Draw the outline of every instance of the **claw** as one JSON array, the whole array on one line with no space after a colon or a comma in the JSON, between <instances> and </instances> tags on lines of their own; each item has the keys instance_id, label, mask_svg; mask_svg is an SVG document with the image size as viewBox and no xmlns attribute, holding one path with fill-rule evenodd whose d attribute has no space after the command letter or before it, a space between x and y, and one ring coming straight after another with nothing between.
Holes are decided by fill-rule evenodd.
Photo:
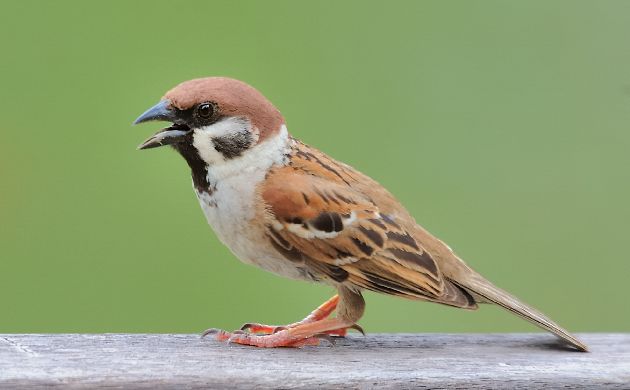
<instances>
[{"instance_id":1,"label":"claw","mask_svg":"<svg viewBox=\"0 0 630 390\"><path fill-rule=\"evenodd\" d=\"M353 324L352 326L348 327L348 329L353 329L359 332L364 336L366 336L366 334L363 329L362 327L357 324Z\"/></svg>"},{"instance_id":2,"label":"claw","mask_svg":"<svg viewBox=\"0 0 630 390\"><path fill-rule=\"evenodd\" d=\"M324 340L328 341L331 345L331 346L335 346L336 344L336 342L334 338L328 334L326 333L321 333L311 336L320 340Z\"/></svg>"},{"instance_id":3,"label":"claw","mask_svg":"<svg viewBox=\"0 0 630 390\"><path fill-rule=\"evenodd\" d=\"M233 334L226 340L226 344L228 344L228 345L235 341L240 336L238 336L234 334Z\"/></svg>"},{"instance_id":4,"label":"claw","mask_svg":"<svg viewBox=\"0 0 630 390\"><path fill-rule=\"evenodd\" d=\"M265 329L269 327L270 326L258 323L246 323L241 326L240 330L244 331L248 331L253 329L255 333L258 329Z\"/></svg>"},{"instance_id":5,"label":"claw","mask_svg":"<svg viewBox=\"0 0 630 390\"><path fill-rule=\"evenodd\" d=\"M215 328L210 328L206 330L201 334L201 338L203 338L211 334L216 334L220 332L222 332L222 330Z\"/></svg>"},{"instance_id":6,"label":"claw","mask_svg":"<svg viewBox=\"0 0 630 390\"><path fill-rule=\"evenodd\" d=\"M246 323L241 326L240 330L244 331L248 331L250 333L256 333L271 334L275 332L277 328L279 328L278 326L259 324L261 323ZM286 327L280 327L280 328L284 329Z\"/></svg>"}]
</instances>

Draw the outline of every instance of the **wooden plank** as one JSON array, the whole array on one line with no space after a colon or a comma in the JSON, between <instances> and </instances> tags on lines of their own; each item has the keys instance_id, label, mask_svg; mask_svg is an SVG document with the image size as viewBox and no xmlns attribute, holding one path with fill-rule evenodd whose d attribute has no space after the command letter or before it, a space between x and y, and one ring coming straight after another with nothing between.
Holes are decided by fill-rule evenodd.
<instances>
[{"instance_id":1,"label":"wooden plank","mask_svg":"<svg viewBox=\"0 0 630 390\"><path fill-rule=\"evenodd\" d=\"M464 388L469 389L492 388L528 389L549 387L630 389L630 334L583 334L579 336L592 348L590 353L575 352L561 345L553 336L538 334L374 334L364 337L354 334L344 339L339 339L334 347L325 345L300 349L259 349L221 343L194 335L134 334L0 334L0 388L83 388L87 387L180 388L228 387L249 388Z\"/></svg>"}]
</instances>

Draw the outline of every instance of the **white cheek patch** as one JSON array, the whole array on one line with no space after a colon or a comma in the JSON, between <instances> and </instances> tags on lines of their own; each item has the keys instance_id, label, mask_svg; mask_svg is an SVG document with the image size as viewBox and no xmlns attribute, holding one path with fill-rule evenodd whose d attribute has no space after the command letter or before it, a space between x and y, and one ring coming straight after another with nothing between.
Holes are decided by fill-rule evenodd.
<instances>
[{"instance_id":1,"label":"white cheek patch","mask_svg":"<svg viewBox=\"0 0 630 390\"><path fill-rule=\"evenodd\" d=\"M251 128L251 123L247 119L240 117L230 117L219 121L211 125L194 130L193 137L193 145L197 150L201 158L209 165L215 165L226 161L225 155L215 149L214 138L223 138L238 137L244 134L252 134L252 136L257 137L257 135L252 133ZM256 143L257 139L254 139L252 143Z\"/></svg>"},{"instance_id":2,"label":"white cheek patch","mask_svg":"<svg viewBox=\"0 0 630 390\"><path fill-rule=\"evenodd\" d=\"M207 145L203 153L200 150L199 154L206 162L213 161L213 163L208 163L208 182L220 182L225 179L231 177L239 177L246 184L246 188L252 187L263 178L269 168L275 164L284 163L289 146L289 139L286 127L283 124L279 132L259 143L256 143L251 147L240 155L230 159L226 159L223 154L216 150L212 139L209 139L206 144L201 138L199 144ZM214 158L214 160L206 160L206 159Z\"/></svg>"}]
</instances>

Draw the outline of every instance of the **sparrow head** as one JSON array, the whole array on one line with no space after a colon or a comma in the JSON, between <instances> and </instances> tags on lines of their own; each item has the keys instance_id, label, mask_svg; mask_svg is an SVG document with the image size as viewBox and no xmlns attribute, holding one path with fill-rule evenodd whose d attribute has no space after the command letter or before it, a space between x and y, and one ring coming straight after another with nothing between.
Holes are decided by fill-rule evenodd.
<instances>
[{"instance_id":1,"label":"sparrow head","mask_svg":"<svg viewBox=\"0 0 630 390\"><path fill-rule=\"evenodd\" d=\"M137 118L134 124L150 121L169 121L172 125L159 131L140 145L138 149L148 149L166 145L170 145L182 154L190 163L192 159L200 159L210 164L237 157L279 131L284 122L282 115L261 93L247 84L238 80L222 77L210 77L186 81L178 85L166 93L160 101Z\"/></svg>"}]
</instances>

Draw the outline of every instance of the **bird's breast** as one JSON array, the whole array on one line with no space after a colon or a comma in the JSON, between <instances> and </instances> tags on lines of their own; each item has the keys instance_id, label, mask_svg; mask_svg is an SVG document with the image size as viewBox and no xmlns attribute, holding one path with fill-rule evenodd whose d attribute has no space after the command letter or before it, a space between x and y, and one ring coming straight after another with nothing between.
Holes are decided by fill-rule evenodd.
<instances>
[{"instance_id":1,"label":"bird's breast","mask_svg":"<svg viewBox=\"0 0 630 390\"><path fill-rule=\"evenodd\" d=\"M257 230L255 220L256 213L255 184L258 178L245 176L246 177L235 177L223 180L213 185L206 191L195 190L206 219L221 241L243 260L247 260L253 240Z\"/></svg>"},{"instance_id":2,"label":"bird's breast","mask_svg":"<svg viewBox=\"0 0 630 390\"><path fill-rule=\"evenodd\" d=\"M228 247L235 256L244 263L254 265L273 273L293 279L304 279L304 274L295 265L282 256L271 243L267 234L263 215L265 210L256 190L256 185L264 178L264 174L259 177L246 175L219 182L208 191L196 191L197 196L204 214L208 222L221 242Z\"/></svg>"},{"instance_id":3,"label":"bird's breast","mask_svg":"<svg viewBox=\"0 0 630 390\"><path fill-rule=\"evenodd\" d=\"M303 275L274 248L267 235L265 218L267 210L257 189L272 167L284 164L289 142L287 128L283 126L277 135L250 149L242 155L207 167L207 181L209 185L205 188L194 188L205 216L217 236L241 261L258 266L271 272L292 278L299 278Z\"/></svg>"}]
</instances>

